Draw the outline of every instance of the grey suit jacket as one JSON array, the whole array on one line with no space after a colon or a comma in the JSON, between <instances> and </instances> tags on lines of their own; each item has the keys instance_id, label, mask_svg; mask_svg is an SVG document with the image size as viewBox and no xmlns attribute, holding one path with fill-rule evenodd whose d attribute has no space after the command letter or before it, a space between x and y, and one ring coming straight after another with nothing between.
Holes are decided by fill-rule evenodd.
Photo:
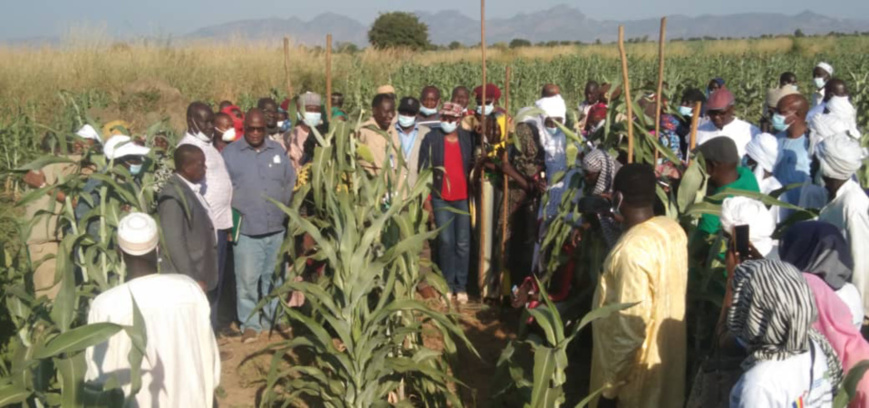
<instances>
[{"instance_id":1,"label":"grey suit jacket","mask_svg":"<svg viewBox=\"0 0 869 408\"><path fill-rule=\"evenodd\" d=\"M405 158L408 169L407 177L408 185L411 189L415 185L418 177L419 167L419 155L422 142L431 130L428 126L419 126L417 137L411 150L410 157Z\"/></svg>"},{"instance_id":2,"label":"grey suit jacket","mask_svg":"<svg viewBox=\"0 0 869 408\"><path fill-rule=\"evenodd\" d=\"M209 291L217 287L218 275L217 248L215 231L209 213L184 180L175 173L164 186L158 198L158 210L163 237L161 273L176 273L186 275L197 281L203 282Z\"/></svg>"}]
</instances>

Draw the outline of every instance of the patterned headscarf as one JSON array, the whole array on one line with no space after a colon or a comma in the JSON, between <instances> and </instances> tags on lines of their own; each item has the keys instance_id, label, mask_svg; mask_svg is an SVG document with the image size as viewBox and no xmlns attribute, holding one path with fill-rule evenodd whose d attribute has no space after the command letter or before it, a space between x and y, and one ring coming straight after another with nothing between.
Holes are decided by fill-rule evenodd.
<instances>
[{"instance_id":1,"label":"patterned headscarf","mask_svg":"<svg viewBox=\"0 0 869 408\"><path fill-rule=\"evenodd\" d=\"M825 337L811 326L818 316L812 292L802 275L795 267L777 260L767 259L742 263L735 271L731 284L733 299L727 317L727 328L746 345L749 356L742 364L746 371L760 361L781 360L807 352L813 342L819 346L826 357L830 379L835 391L842 379L842 368L838 357Z\"/></svg>"},{"instance_id":2,"label":"patterned headscarf","mask_svg":"<svg viewBox=\"0 0 869 408\"><path fill-rule=\"evenodd\" d=\"M583 158L582 165L584 172L599 173L598 179L592 193L594 195L598 195L611 192L614 179L616 174L621 166L616 160L605 151L601 149L594 149Z\"/></svg>"},{"instance_id":3,"label":"patterned headscarf","mask_svg":"<svg viewBox=\"0 0 869 408\"><path fill-rule=\"evenodd\" d=\"M853 264L850 248L839 229L829 223L818 221L806 221L797 223L790 227L781 239L779 253L782 261L789 263L804 272L815 275L822 279L834 290L838 290L851 280Z\"/></svg>"}]
</instances>

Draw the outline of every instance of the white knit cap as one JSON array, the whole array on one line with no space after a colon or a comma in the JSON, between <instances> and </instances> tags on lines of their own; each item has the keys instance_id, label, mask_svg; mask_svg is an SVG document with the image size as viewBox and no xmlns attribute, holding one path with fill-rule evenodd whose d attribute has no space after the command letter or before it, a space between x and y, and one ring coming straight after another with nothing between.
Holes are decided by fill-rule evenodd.
<instances>
[{"instance_id":1,"label":"white knit cap","mask_svg":"<svg viewBox=\"0 0 869 408\"><path fill-rule=\"evenodd\" d=\"M144 156L151 152L149 148L135 144L129 136L121 135L117 135L112 137L106 142L103 150L107 158L111 160L121 158L127 156Z\"/></svg>"},{"instance_id":2,"label":"white knit cap","mask_svg":"<svg viewBox=\"0 0 869 408\"><path fill-rule=\"evenodd\" d=\"M80 129L76 133L76 135L84 139L94 140L101 143L101 139L97 131L90 125L86 124Z\"/></svg>"},{"instance_id":3,"label":"white knit cap","mask_svg":"<svg viewBox=\"0 0 869 408\"><path fill-rule=\"evenodd\" d=\"M833 68L829 63L825 62L819 62L816 66L816 68L820 68L827 72L830 76L832 76L834 72Z\"/></svg>"},{"instance_id":4,"label":"white knit cap","mask_svg":"<svg viewBox=\"0 0 869 408\"><path fill-rule=\"evenodd\" d=\"M777 138L771 134L767 133L761 133L753 138L746 146L746 152L749 157L758 163L761 168L772 173L777 160L779 147Z\"/></svg>"},{"instance_id":5,"label":"white knit cap","mask_svg":"<svg viewBox=\"0 0 869 408\"><path fill-rule=\"evenodd\" d=\"M121 219L118 228L118 243L122 251L130 255L139 256L149 253L156 248L159 240L159 236L156 222L152 217L144 213L131 213Z\"/></svg>"},{"instance_id":6,"label":"white knit cap","mask_svg":"<svg viewBox=\"0 0 869 408\"><path fill-rule=\"evenodd\" d=\"M749 239L751 243L761 254L765 256L769 254L773 247L773 243L772 234L774 233L776 225L770 212L763 203L757 200L746 197L737 197L725 198L722 204L720 220L723 231L730 233L735 226L744 225L749 225Z\"/></svg>"},{"instance_id":7,"label":"white knit cap","mask_svg":"<svg viewBox=\"0 0 869 408\"><path fill-rule=\"evenodd\" d=\"M567 112L566 104L561 95L557 95L550 97L542 98L535 102L535 106L544 111L545 113L545 117L566 119L566 110Z\"/></svg>"}]
</instances>

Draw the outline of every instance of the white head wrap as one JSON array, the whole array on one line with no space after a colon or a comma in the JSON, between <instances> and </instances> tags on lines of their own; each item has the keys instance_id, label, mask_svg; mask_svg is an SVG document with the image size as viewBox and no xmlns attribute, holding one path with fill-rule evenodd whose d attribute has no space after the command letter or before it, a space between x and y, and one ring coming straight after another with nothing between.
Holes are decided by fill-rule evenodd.
<instances>
[{"instance_id":1,"label":"white head wrap","mask_svg":"<svg viewBox=\"0 0 869 408\"><path fill-rule=\"evenodd\" d=\"M823 176L837 180L847 180L859 170L862 165L862 161L864 157L864 153L858 141L842 133L826 138L819 143L816 149L816 155L820 162L820 169Z\"/></svg>"},{"instance_id":2,"label":"white head wrap","mask_svg":"<svg viewBox=\"0 0 869 408\"><path fill-rule=\"evenodd\" d=\"M777 138L773 135L768 133L761 133L753 138L746 146L746 151L749 157L758 163L762 169L772 173L777 160L779 147Z\"/></svg>"},{"instance_id":3,"label":"white head wrap","mask_svg":"<svg viewBox=\"0 0 869 408\"><path fill-rule=\"evenodd\" d=\"M127 156L144 156L151 152L149 148L135 144L129 136L121 135L116 135L109 139L104 146L104 152L107 158L111 160L121 158Z\"/></svg>"},{"instance_id":4,"label":"white head wrap","mask_svg":"<svg viewBox=\"0 0 869 408\"><path fill-rule=\"evenodd\" d=\"M723 231L730 233L735 226L742 225L749 225L749 239L752 244L762 255L766 256L772 251L774 244L772 236L776 226L771 213L762 202L746 197L737 197L725 198L722 204L720 220Z\"/></svg>"},{"instance_id":5,"label":"white head wrap","mask_svg":"<svg viewBox=\"0 0 869 408\"><path fill-rule=\"evenodd\" d=\"M825 62L819 62L816 66L816 68L820 68L827 72L830 76L832 76L834 72L833 68L829 63Z\"/></svg>"},{"instance_id":6,"label":"white head wrap","mask_svg":"<svg viewBox=\"0 0 869 408\"><path fill-rule=\"evenodd\" d=\"M566 119L566 114L567 110L565 102L561 95L557 95L550 97L542 98L535 102L535 106L544 111L545 113L545 117Z\"/></svg>"},{"instance_id":7,"label":"white head wrap","mask_svg":"<svg viewBox=\"0 0 869 408\"><path fill-rule=\"evenodd\" d=\"M94 140L101 143L101 139L98 132L90 125L86 124L80 129L75 134L80 137L85 139Z\"/></svg>"},{"instance_id":8,"label":"white head wrap","mask_svg":"<svg viewBox=\"0 0 869 408\"><path fill-rule=\"evenodd\" d=\"M156 248L159 240L159 236L156 222L152 217L144 213L131 213L120 220L118 227L118 244L121 250L129 255L140 256L151 252Z\"/></svg>"}]
</instances>

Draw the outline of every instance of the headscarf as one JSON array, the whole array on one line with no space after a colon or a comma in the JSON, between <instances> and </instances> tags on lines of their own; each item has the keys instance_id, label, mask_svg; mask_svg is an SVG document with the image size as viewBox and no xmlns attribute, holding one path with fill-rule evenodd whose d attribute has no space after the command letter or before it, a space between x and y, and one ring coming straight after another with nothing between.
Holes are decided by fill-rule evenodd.
<instances>
[{"instance_id":1,"label":"headscarf","mask_svg":"<svg viewBox=\"0 0 869 408\"><path fill-rule=\"evenodd\" d=\"M535 106L544 111L544 117L557 118L566 119L566 110L567 112L566 104L561 95L554 95L556 96L541 98L535 102Z\"/></svg>"},{"instance_id":2,"label":"headscarf","mask_svg":"<svg viewBox=\"0 0 869 408\"><path fill-rule=\"evenodd\" d=\"M847 180L851 178L862 165L863 155L863 151L860 143L847 135L842 133L826 138L819 143L815 153L820 162L820 169L823 176L838 180Z\"/></svg>"},{"instance_id":3,"label":"headscarf","mask_svg":"<svg viewBox=\"0 0 869 408\"><path fill-rule=\"evenodd\" d=\"M585 155L582 161L582 167L585 172L595 173L599 173L596 184L591 195L599 195L611 192L615 176L621 166L609 153L601 149L595 149Z\"/></svg>"},{"instance_id":4,"label":"headscarf","mask_svg":"<svg viewBox=\"0 0 869 408\"><path fill-rule=\"evenodd\" d=\"M782 261L790 263L801 271L815 275L821 278L834 290L839 290L852 279L853 261L850 248L839 229L831 224L819 221L805 221L792 225L781 239L779 254Z\"/></svg>"},{"instance_id":5,"label":"headscarf","mask_svg":"<svg viewBox=\"0 0 869 408\"><path fill-rule=\"evenodd\" d=\"M869 345L848 317L851 313L848 307L826 283L818 277L810 274L803 274L806 281L813 293L818 313L818 319L813 325L814 329L822 333L838 356L845 371L849 371L860 362L869 359ZM849 407L869 407L869 377L865 377L857 384L857 392L856 396L849 405Z\"/></svg>"},{"instance_id":6,"label":"headscarf","mask_svg":"<svg viewBox=\"0 0 869 408\"><path fill-rule=\"evenodd\" d=\"M746 197L737 197L725 198L722 204L720 218L722 230L727 232L731 231L734 226L741 225L749 225L749 239L751 243L762 255L767 256L772 252L774 245L772 237L776 227L772 214L763 203L757 200Z\"/></svg>"},{"instance_id":7,"label":"headscarf","mask_svg":"<svg viewBox=\"0 0 869 408\"><path fill-rule=\"evenodd\" d=\"M500 88L495 85L491 83L487 83L485 87L485 99L492 101L497 101L501 96L501 92ZM472 92L477 96L482 96L484 91L482 86L477 86Z\"/></svg>"},{"instance_id":8,"label":"headscarf","mask_svg":"<svg viewBox=\"0 0 869 408\"><path fill-rule=\"evenodd\" d=\"M749 157L758 163L758 167L770 173L773 172L778 156L779 147L777 138L773 135L768 133L761 133L752 139L746 146L746 152Z\"/></svg>"},{"instance_id":9,"label":"headscarf","mask_svg":"<svg viewBox=\"0 0 869 408\"><path fill-rule=\"evenodd\" d=\"M244 132L244 113L238 106L234 105L230 105L221 110L222 113L229 115L233 122L233 126L235 129L237 136L237 140L243 136ZM234 113L233 110L238 110L241 114L241 118L237 118Z\"/></svg>"},{"instance_id":10,"label":"headscarf","mask_svg":"<svg viewBox=\"0 0 869 408\"><path fill-rule=\"evenodd\" d=\"M825 356L833 390L837 390L842 379L842 368L838 357L825 337L811 326L817 318L817 311L812 292L802 275L795 267L777 260L765 259L744 262L737 267L731 280L732 303L727 315L727 328L744 343L750 356L742 364L744 371L763 361L779 361L808 352L812 342L818 345Z\"/></svg>"}]
</instances>

